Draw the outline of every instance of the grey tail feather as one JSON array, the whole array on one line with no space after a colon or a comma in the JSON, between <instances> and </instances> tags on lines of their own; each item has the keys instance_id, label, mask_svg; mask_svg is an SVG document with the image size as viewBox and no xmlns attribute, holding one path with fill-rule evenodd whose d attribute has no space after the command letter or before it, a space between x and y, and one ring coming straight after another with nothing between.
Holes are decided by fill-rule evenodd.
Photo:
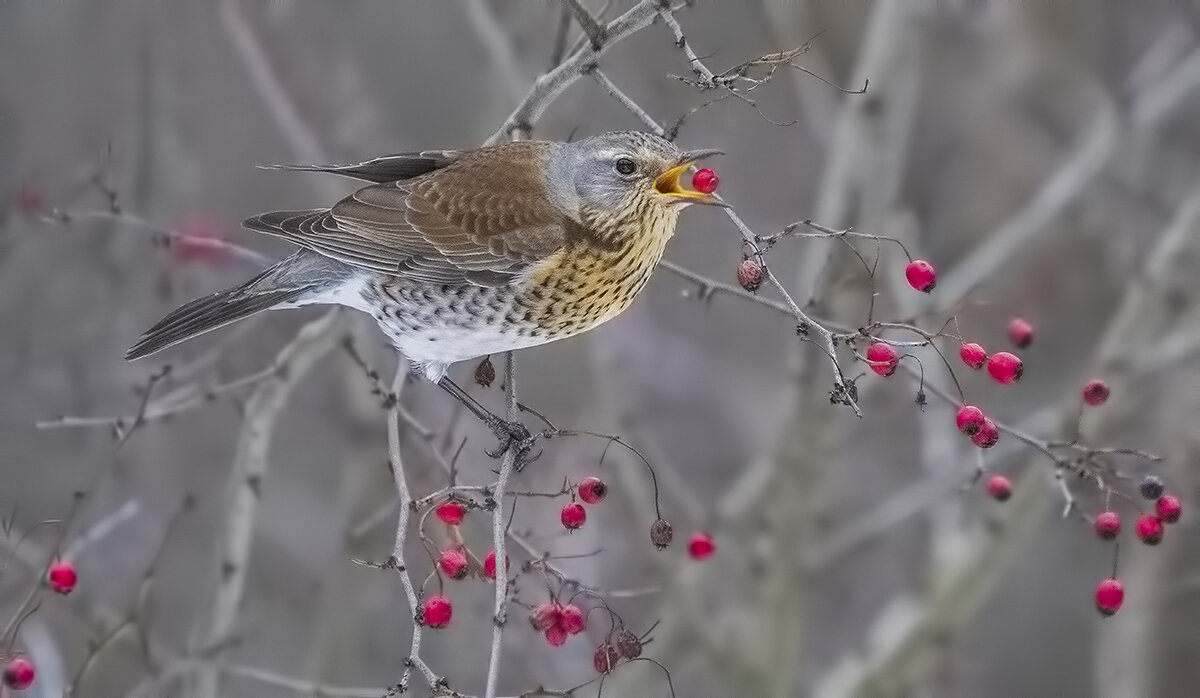
<instances>
[{"instance_id":1,"label":"grey tail feather","mask_svg":"<svg viewBox=\"0 0 1200 698\"><path fill-rule=\"evenodd\" d=\"M174 310L146 331L135 345L126 352L125 358L130 361L145 357L173 345L283 303L297 301L307 294L344 279L346 274L345 267L310 251L302 250L276 264L245 284L192 301Z\"/></svg>"}]
</instances>

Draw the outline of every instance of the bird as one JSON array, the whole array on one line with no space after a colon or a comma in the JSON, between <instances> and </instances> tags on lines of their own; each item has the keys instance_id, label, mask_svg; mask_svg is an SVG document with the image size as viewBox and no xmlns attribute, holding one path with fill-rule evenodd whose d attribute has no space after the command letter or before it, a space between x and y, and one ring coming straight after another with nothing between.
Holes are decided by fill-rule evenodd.
<instances>
[{"instance_id":1,"label":"bird","mask_svg":"<svg viewBox=\"0 0 1200 698\"><path fill-rule=\"evenodd\" d=\"M414 369L462 400L466 395L446 377L451 364L543 344L589 331L622 313L645 286L675 231L680 210L692 204L726 206L718 196L686 188L680 180L694 163L722 151L711 149L685 151L661 136L639 131L616 131L569 142L517 141L471 150L433 150L386 156L351 165L273 165L277 169L332 173L370 183L327 208L268 212L243 221L246 228L284 239L300 249L242 285L186 303L149 328L124 355L132 361L265 310L335 303L368 313Z\"/></svg>"}]
</instances>

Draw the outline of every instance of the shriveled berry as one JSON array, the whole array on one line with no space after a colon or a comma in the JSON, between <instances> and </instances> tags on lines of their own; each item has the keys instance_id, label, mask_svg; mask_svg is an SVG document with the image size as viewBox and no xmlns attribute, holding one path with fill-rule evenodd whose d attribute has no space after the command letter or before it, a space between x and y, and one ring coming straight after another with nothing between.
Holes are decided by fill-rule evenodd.
<instances>
[{"instance_id":1,"label":"shriveled berry","mask_svg":"<svg viewBox=\"0 0 1200 698\"><path fill-rule=\"evenodd\" d=\"M969 405L964 405L956 412L956 425L959 431L969 436L974 436L984 425L987 419L982 410L975 406Z\"/></svg>"},{"instance_id":2,"label":"shriveled berry","mask_svg":"<svg viewBox=\"0 0 1200 698\"><path fill-rule=\"evenodd\" d=\"M765 276L763 268L756 260L748 258L742 260L737 269L737 279L739 283L745 290L754 293L761 285Z\"/></svg>"},{"instance_id":3,"label":"shriveled berry","mask_svg":"<svg viewBox=\"0 0 1200 698\"><path fill-rule=\"evenodd\" d=\"M451 500L439 505L434 512L440 520L445 523L451 525L458 525L462 523L466 511L466 507L462 503Z\"/></svg>"},{"instance_id":4,"label":"shriveled berry","mask_svg":"<svg viewBox=\"0 0 1200 698\"><path fill-rule=\"evenodd\" d=\"M989 418L985 417L983 425L979 427L978 431L971 437L972 442L979 447L986 449L995 446L999 438L999 431L994 422Z\"/></svg>"},{"instance_id":5,"label":"shriveled berry","mask_svg":"<svg viewBox=\"0 0 1200 698\"><path fill-rule=\"evenodd\" d=\"M994 380L1002 384L1013 384L1020 380L1023 374L1023 361L1015 355L1008 352L998 352L990 357L987 364L988 373Z\"/></svg>"},{"instance_id":6,"label":"shriveled berry","mask_svg":"<svg viewBox=\"0 0 1200 698\"><path fill-rule=\"evenodd\" d=\"M994 475L987 480L986 489L989 495L994 499L1001 502L1006 501L1012 496L1012 486L1010 480L1006 477L1002 475Z\"/></svg>"},{"instance_id":7,"label":"shriveled berry","mask_svg":"<svg viewBox=\"0 0 1200 698\"><path fill-rule=\"evenodd\" d=\"M572 604L565 604L560 611L559 624L568 634L577 634L583 631L586 625L586 617L584 612L579 606Z\"/></svg>"},{"instance_id":8,"label":"shriveled berry","mask_svg":"<svg viewBox=\"0 0 1200 698\"><path fill-rule=\"evenodd\" d=\"M76 586L77 582L77 572L74 566L71 562L59 559L53 562L50 566L47 573L47 581L50 587L56 592L63 595L70 594Z\"/></svg>"},{"instance_id":9,"label":"shriveled berry","mask_svg":"<svg viewBox=\"0 0 1200 698\"><path fill-rule=\"evenodd\" d=\"M447 626L451 621L453 610L451 602L448 597L439 594L430 597L425 601L422 615L424 624L433 628L442 628Z\"/></svg>"},{"instance_id":10,"label":"shriveled berry","mask_svg":"<svg viewBox=\"0 0 1200 698\"><path fill-rule=\"evenodd\" d=\"M1119 610L1124 600L1124 591L1122 583L1114 577L1100 581L1095 592L1095 602L1097 610L1104 616L1111 616Z\"/></svg>"},{"instance_id":11,"label":"shriveled berry","mask_svg":"<svg viewBox=\"0 0 1200 698\"><path fill-rule=\"evenodd\" d=\"M1022 318L1018 317L1012 319L1007 327L1008 336L1013 345L1021 349L1028 347L1032 343L1034 336L1034 328L1029 322Z\"/></svg>"},{"instance_id":12,"label":"shriveled berry","mask_svg":"<svg viewBox=\"0 0 1200 698\"><path fill-rule=\"evenodd\" d=\"M1180 499L1174 495L1169 494L1165 494L1156 501L1156 512L1158 516L1163 522L1172 524L1178 522L1181 517L1182 511L1182 505Z\"/></svg>"},{"instance_id":13,"label":"shriveled berry","mask_svg":"<svg viewBox=\"0 0 1200 698\"><path fill-rule=\"evenodd\" d=\"M475 382L482 387L487 388L492 385L496 377L496 373L495 368L489 356L485 358L477 365L474 376Z\"/></svg>"},{"instance_id":14,"label":"shriveled berry","mask_svg":"<svg viewBox=\"0 0 1200 698\"><path fill-rule=\"evenodd\" d=\"M1082 397L1085 403L1089 405L1096 406L1102 405L1107 402L1110 396L1110 390L1106 383L1100 380L1090 380L1084 386L1082 392Z\"/></svg>"},{"instance_id":15,"label":"shriveled berry","mask_svg":"<svg viewBox=\"0 0 1200 698\"><path fill-rule=\"evenodd\" d=\"M704 560L712 556L716 550L715 542L710 534L698 531L693 533L690 538L688 548L690 557L695 560Z\"/></svg>"},{"instance_id":16,"label":"shriveled berry","mask_svg":"<svg viewBox=\"0 0 1200 698\"><path fill-rule=\"evenodd\" d=\"M620 656L616 648L612 645L608 643L603 643L595 650L593 658L594 667L597 672L603 674L610 672L617 664L620 660Z\"/></svg>"},{"instance_id":17,"label":"shriveled berry","mask_svg":"<svg viewBox=\"0 0 1200 698\"><path fill-rule=\"evenodd\" d=\"M562 525L569 530L575 530L582 526L586 519L586 511L582 505L576 502L572 502L563 506L560 515Z\"/></svg>"},{"instance_id":18,"label":"shriveled berry","mask_svg":"<svg viewBox=\"0 0 1200 698\"><path fill-rule=\"evenodd\" d=\"M905 272L908 283L915 289L924 293L929 293L936 287L936 272L933 266L925 260L918 259L910 262L907 266Z\"/></svg>"},{"instance_id":19,"label":"shriveled berry","mask_svg":"<svg viewBox=\"0 0 1200 698\"><path fill-rule=\"evenodd\" d=\"M497 571L496 568L496 551L491 549L485 557L483 564L483 575L488 579L495 580ZM505 561L505 573L507 573L510 560L506 554Z\"/></svg>"},{"instance_id":20,"label":"shriveled berry","mask_svg":"<svg viewBox=\"0 0 1200 698\"><path fill-rule=\"evenodd\" d=\"M869 347L866 356L870 369L881 376L890 376L894 374L899 363L898 353L894 347L882 342L876 342Z\"/></svg>"},{"instance_id":21,"label":"shriveled berry","mask_svg":"<svg viewBox=\"0 0 1200 698\"><path fill-rule=\"evenodd\" d=\"M971 368L976 370L980 369L986 364L988 356L986 350L979 343L967 343L963 342L960 347L960 357L964 364Z\"/></svg>"},{"instance_id":22,"label":"shriveled berry","mask_svg":"<svg viewBox=\"0 0 1200 698\"><path fill-rule=\"evenodd\" d=\"M544 602L535 606L531 611L529 616L529 620L533 628L539 631L544 631L559 624L560 620L562 607L558 604L554 602Z\"/></svg>"},{"instance_id":23,"label":"shriveled berry","mask_svg":"<svg viewBox=\"0 0 1200 698\"><path fill-rule=\"evenodd\" d=\"M643 649L643 644L638 636L626 628L622 628L618 633L615 642L616 649L621 657L625 659L634 659L641 656Z\"/></svg>"},{"instance_id":24,"label":"shriveled berry","mask_svg":"<svg viewBox=\"0 0 1200 698\"><path fill-rule=\"evenodd\" d=\"M1094 522L1094 529L1099 537L1106 540L1111 540L1116 538L1119 533L1121 525L1121 520L1119 514L1114 511L1105 511L1098 515Z\"/></svg>"},{"instance_id":25,"label":"shriveled berry","mask_svg":"<svg viewBox=\"0 0 1200 698\"><path fill-rule=\"evenodd\" d=\"M33 663L23 657L15 657L8 662L3 671L3 681L6 686L14 690L24 690L30 687L35 679L36 674Z\"/></svg>"},{"instance_id":26,"label":"shriveled berry","mask_svg":"<svg viewBox=\"0 0 1200 698\"><path fill-rule=\"evenodd\" d=\"M598 503L604 499L607 493L607 485L599 478L594 476L590 476L583 479L578 486L578 494L580 499L589 504L594 504Z\"/></svg>"},{"instance_id":27,"label":"shriveled berry","mask_svg":"<svg viewBox=\"0 0 1200 698\"><path fill-rule=\"evenodd\" d=\"M545 629L544 635L548 643L555 647L560 647L568 640L568 632L560 625L556 625Z\"/></svg>"},{"instance_id":28,"label":"shriveled berry","mask_svg":"<svg viewBox=\"0 0 1200 698\"><path fill-rule=\"evenodd\" d=\"M1164 532L1164 528L1162 520L1155 514L1143 514L1136 519L1135 528L1135 532L1139 540L1148 545L1156 545L1161 542Z\"/></svg>"},{"instance_id":29,"label":"shriveled berry","mask_svg":"<svg viewBox=\"0 0 1200 698\"><path fill-rule=\"evenodd\" d=\"M658 519L652 525L650 531L650 538L652 543L657 549L661 550L671 545L673 538L673 528L670 523L662 519Z\"/></svg>"},{"instance_id":30,"label":"shriveled berry","mask_svg":"<svg viewBox=\"0 0 1200 698\"><path fill-rule=\"evenodd\" d=\"M464 553L457 549L450 549L442 552L439 557L438 564L441 570L449 577L456 580L461 580L467 576L469 569L468 561Z\"/></svg>"},{"instance_id":31,"label":"shriveled berry","mask_svg":"<svg viewBox=\"0 0 1200 698\"><path fill-rule=\"evenodd\" d=\"M1147 475L1139 482L1139 491L1143 498L1150 500L1156 500L1163 495L1165 487L1161 478L1154 475Z\"/></svg>"},{"instance_id":32,"label":"shriveled berry","mask_svg":"<svg viewBox=\"0 0 1200 698\"><path fill-rule=\"evenodd\" d=\"M693 176L692 183L693 188L700 193L711 194L717 190L719 183L719 178L713 170L708 168L697 170Z\"/></svg>"}]
</instances>

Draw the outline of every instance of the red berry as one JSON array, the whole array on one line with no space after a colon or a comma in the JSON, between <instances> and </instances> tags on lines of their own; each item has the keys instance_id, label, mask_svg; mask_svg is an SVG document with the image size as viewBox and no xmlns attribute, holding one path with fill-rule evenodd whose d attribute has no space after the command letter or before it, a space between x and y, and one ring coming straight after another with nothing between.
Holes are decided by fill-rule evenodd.
<instances>
[{"instance_id":1,"label":"red berry","mask_svg":"<svg viewBox=\"0 0 1200 698\"><path fill-rule=\"evenodd\" d=\"M451 578L457 580L461 580L467 576L469 569L467 558L459 549L450 549L442 552L438 561L438 565L445 574Z\"/></svg>"},{"instance_id":2,"label":"red berry","mask_svg":"<svg viewBox=\"0 0 1200 698\"><path fill-rule=\"evenodd\" d=\"M599 673L604 674L609 672L616 666L620 659L617 649L612 645L608 643L603 643L595 650L593 660L595 670Z\"/></svg>"},{"instance_id":3,"label":"red berry","mask_svg":"<svg viewBox=\"0 0 1200 698\"><path fill-rule=\"evenodd\" d=\"M63 595L71 594L77 583L77 573L72 563L64 560L55 560L49 567L47 575L47 580L51 588L56 592Z\"/></svg>"},{"instance_id":4,"label":"red berry","mask_svg":"<svg viewBox=\"0 0 1200 698\"><path fill-rule=\"evenodd\" d=\"M871 370L882 376L890 376L894 374L899 362L898 354L895 348L883 342L876 342L869 347L866 356Z\"/></svg>"},{"instance_id":5,"label":"red berry","mask_svg":"<svg viewBox=\"0 0 1200 698\"><path fill-rule=\"evenodd\" d=\"M760 287L765 275L763 268L756 260L747 258L742 260L737 269L737 279L740 285L748 292L754 292Z\"/></svg>"},{"instance_id":6,"label":"red berry","mask_svg":"<svg viewBox=\"0 0 1200 698\"><path fill-rule=\"evenodd\" d=\"M1135 532L1140 541L1148 545L1156 545L1161 542L1164 531L1162 520L1156 514L1143 514L1136 519L1135 528Z\"/></svg>"},{"instance_id":7,"label":"red berry","mask_svg":"<svg viewBox=\"0 0 1200 698\"><path fill-rule=\"evenodd\" d=\"M984 413L977 407L970 405L965 405L956 412L956 425L959 431L969 436L974 436L984 425L987 419Z\"/></svg>"},{"instance_id":8,"label":"red berry","mask_svg":"<svg viewBox=\"0 0 1200 698\"><path fill-rule=\"evenodd\" d=\"M3 681L6 686L14 690L25 690L34 682L36 672L32 663L24 657L15 657L8 662L3 671Z\"/></svg>"},{"instance_id":9,"label":"red berry","mask_svg":"<svg viewBox=\"0 0 1200 698\"><path fill-rule=\"evenodd\" d=\"M998 352L989 358L987 365L988 373L993 379L1002 384L1012 384L1021 379L1023 372L1023 364L1021 359L1015 355L1007 352Z\"/></svg>"},{"instance_id":10,"label":"red berry","mask_svg":"<svg viewBox=\"0 0 1200 698\"><path fill-rule=\"evenodd\" d=\"M582 480L578 486L578 492L580 499L589 504L594 504L598 503L604 499L607 493L607 485L598 477L591 476Z\"/></svg>"},{"instance_id":11,"label":"red berry","mask_svg":"<svg viewBox=\"0 0 1200 698\"><path fill-rule=\"evenodd\" d=\"M1103 405L1109 398L1110 394L1110 390L1106 383L1100 380L1090 380L1084 386L1082 392L1082 396L1085 403L1089 405L1096 406Z\"/></svg>"},{"instance_id":12,"label":"red berry","mask_svg":"<svg viewBox=\"0 0 1200 698\"><path fill-rule=\"evenodd\" d=\"M1012 496L1012 485L1008 478L1002 475L994 475L986 482L986 489L989 495L994 499L1001 502L1006 501Z\"/></svg>"},{"instance_id":13,"label":"red berry","mask_svg":"<svg viewBox=\"0 0 1200 698\"><path fill-rule=\"evenodd\" d=\"M458 525L462 523L464 516L466 512L466 508L463 504L456 501L447 501L437 507L435 513L440 520L449 525Z\"/></svg>"},{"instance_id":14,"label":"red berry","mask_svg":"<svg viewBox=\"0 0 1200 698\"><path fill-rule=\"evenodd\" d=\"M973 443L979 447L986 449L995 446L999 438L999 431L994 422L989 418L985 417L983 425L978 430L971 438Z\"/></svg>"},{"instance_id":15,"label":"red berry","mask_svg":"<svg viewBox=\"0 0 1200 698\"><path fill-rule=\"evenodd\" d=\"M1008 326L1008 336L1013 345L1018 348L1023 349L1027 347L1032 343L1034 335L1034 327L1027 321L1018 317L1011 320Z\"/></svg>"},{"instance_id":16,"label":"red berry","mask_svg":"<svg viewBox=\"0 0 1200 698\"><path fill-rule=\"evenodd\" d=\"M699 170L693 175L692 184L693 188L700 193L711 194L717 190L719 182L719 178L712 169L705 168Z\"/></svg>"},{"instance_id":17,"label":"red berry","mask_svg":"<svg viewBox=\"0 0 1200 698\"><path fill-rule=\"evenodd\" d=\"M581 632L585 629L586 621L586 617L581 608L573 604L567 604L561 608L559 619L559 625L569 634L577 634Z\"/></svg>"},{"instance_id":18,"label":"red berry","mask_svg":"<svg viewBox=\"0 0 1200 698\"><path fill-rule=\"evenodd\" d=\"M1124 596L1124 591L1122 583L1114 577L1100 581L1095 592L1095 602L1097 610L1104 616L1111 616L1119 610L1123 602Z\"/></svg>"},{"instance_id":19,"label":"red berry","mask_svg":"<svg viewBox=\"0 0 1200 698\"><path fill-rule=\"evenodd\" d=\"M985 349L979 343L967 343L963 342L960 348L960 357L964 364L973 369L977 370L982 368L987 361L988 356Z\"/></svg>"},{"instance_id":20,"label":"red berry","mask_svg":"<svg viewBox=\"0 0 1200 698\"><path fill-rule=\"evenodd\" d=\"M1120 517L1115 511L1105 511L1098 515L1094 522L1094 528L1098 536L1103 539L1108 540L1116 538L1120 530L1121 522Z\"/></svg>"},{"instance_id":21,"label":"red berry","mask_svg":"<svg viewBox=\"0 0 1200 698\"><path fill-rule=\"evenodd\" d=\"M927 293L931 292L936 286L936 272L933 266L928 262L924 260L917 259L912 261L907 265L905 273L909 284L915 289L922 292Z\"/></svg>"},{"instance_id":22,"label":"red berry","mask_svg":"<svg viewBox=\"0 0 1200 698\"><path fill-rule=\"evenodd\" d=\"M483 565L483 574L488 579L494 580L496 577L496 554L495 550L491 550L486 556ZM507 572L509 565L509 558L506 554L505 563L505 572Z\"/></svg>"},{"instance_id":23,"label":"red berry","mask_svg":"<svg viewBox=\"0 0 1200 698\"><path fill-rule=\"evenodd\" d=\"M552 602L543 602L534 607L530 613L529 619L531 624L536 630L543 631L560 624L561 612L562 608L559 604Z\"/></svg>"},{"instance_id":24,"label":"red berry","mask_svg":"<svg viewBox=\"0 0 1200 698\"><path fill-rule=\"evenodd\" d=\"M692 559L697 560L704 560L712 556L716 550L715 542L710 534L703 532L695 532L690 537L688 550Z\"/></svg>"},{"instance_id":25,"label":"red berry","mask_svg":"<svg viewBox=\"0 0 1200 698\"><path fill-rule=\"evenodd\" d=\"M568 638L568 632L560 625L556 625L548 628L544 631L544 635L549 644L555 647L563 646Z\"/></svg>"},{"instance_id":26,"label":"red berry","mask_svg":"<svg viewBox=\"0 0 1200 698\"><path fill-rule=\"evenodd\" d=\"M425 625L435 628L442 628L447 626L451 621L453 609L450 600L446 596L438 594L431 597L426 600L423 608L423 621Z\"/></svg>"},{"instance_id":27,"label":"red berry","mask_svg":"<svg viewBox=\"0 0 1200 698\"><path fill-rule=\"evenodd\" d=\"M201 217L195 217L184 220L177 229L178 237L172 242L171 249L179 260L186 262L200 262L215 264L225 261L229 256L229 247L222 238L223 232L221 226L214 220Z\"/></svg>"},{"instance_id":28,"label":"red berry","mask_svg":"<svg viewBox=\"0 0 1200 698\"><path fill-rule=\"evenodd\" d=\"M1182 504L1178 497L1170 494L1165 494L1156 501L1156 512L1159 518L1166 523L1175 523L1180 519L1182 512Z\"/></svg>"},{"instance_id":29,"label":"red berry","mask_svg":"<svg viewBox=\"0 0 1200 698\"><path fill-rule=\"evenodd\" d=\"M31 217L42 213L46 207L45 197L39 189L26 186L22 186L18 193L15 204L17 210L24 216Z\"/></svg>"},{"instance_id":30,"label":"red berry","mask_svg":"<svg viewBox=\"0 0 1200 698\"><path fill-rule=\"evenodd\" d=\"M582 526L586 519L586 511L582 505L576 502L572 502L563 506L560 517L562 525L569 530L575 530Z\"/></svg>"}]
</instances>

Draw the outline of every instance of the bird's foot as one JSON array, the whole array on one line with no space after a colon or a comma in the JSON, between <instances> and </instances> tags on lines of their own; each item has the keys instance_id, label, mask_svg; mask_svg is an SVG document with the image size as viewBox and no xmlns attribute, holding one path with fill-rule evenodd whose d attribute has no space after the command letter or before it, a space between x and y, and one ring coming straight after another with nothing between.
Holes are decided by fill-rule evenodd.
<instances>
[{"instance_id":1,"label":"bird's foot","mask_svg":"<svg viewBox=\"0 0 1200 698\"><path fill-rule=\"evenodd\" d=\"M532 445L532 437L527 427L519 422L510 422L496 417L488 420L488 426L500 441L494 450L484 450L491 458L500 458L511 448L515 449L519 460L523 460Z\"/></svg>"}]
</instances>

